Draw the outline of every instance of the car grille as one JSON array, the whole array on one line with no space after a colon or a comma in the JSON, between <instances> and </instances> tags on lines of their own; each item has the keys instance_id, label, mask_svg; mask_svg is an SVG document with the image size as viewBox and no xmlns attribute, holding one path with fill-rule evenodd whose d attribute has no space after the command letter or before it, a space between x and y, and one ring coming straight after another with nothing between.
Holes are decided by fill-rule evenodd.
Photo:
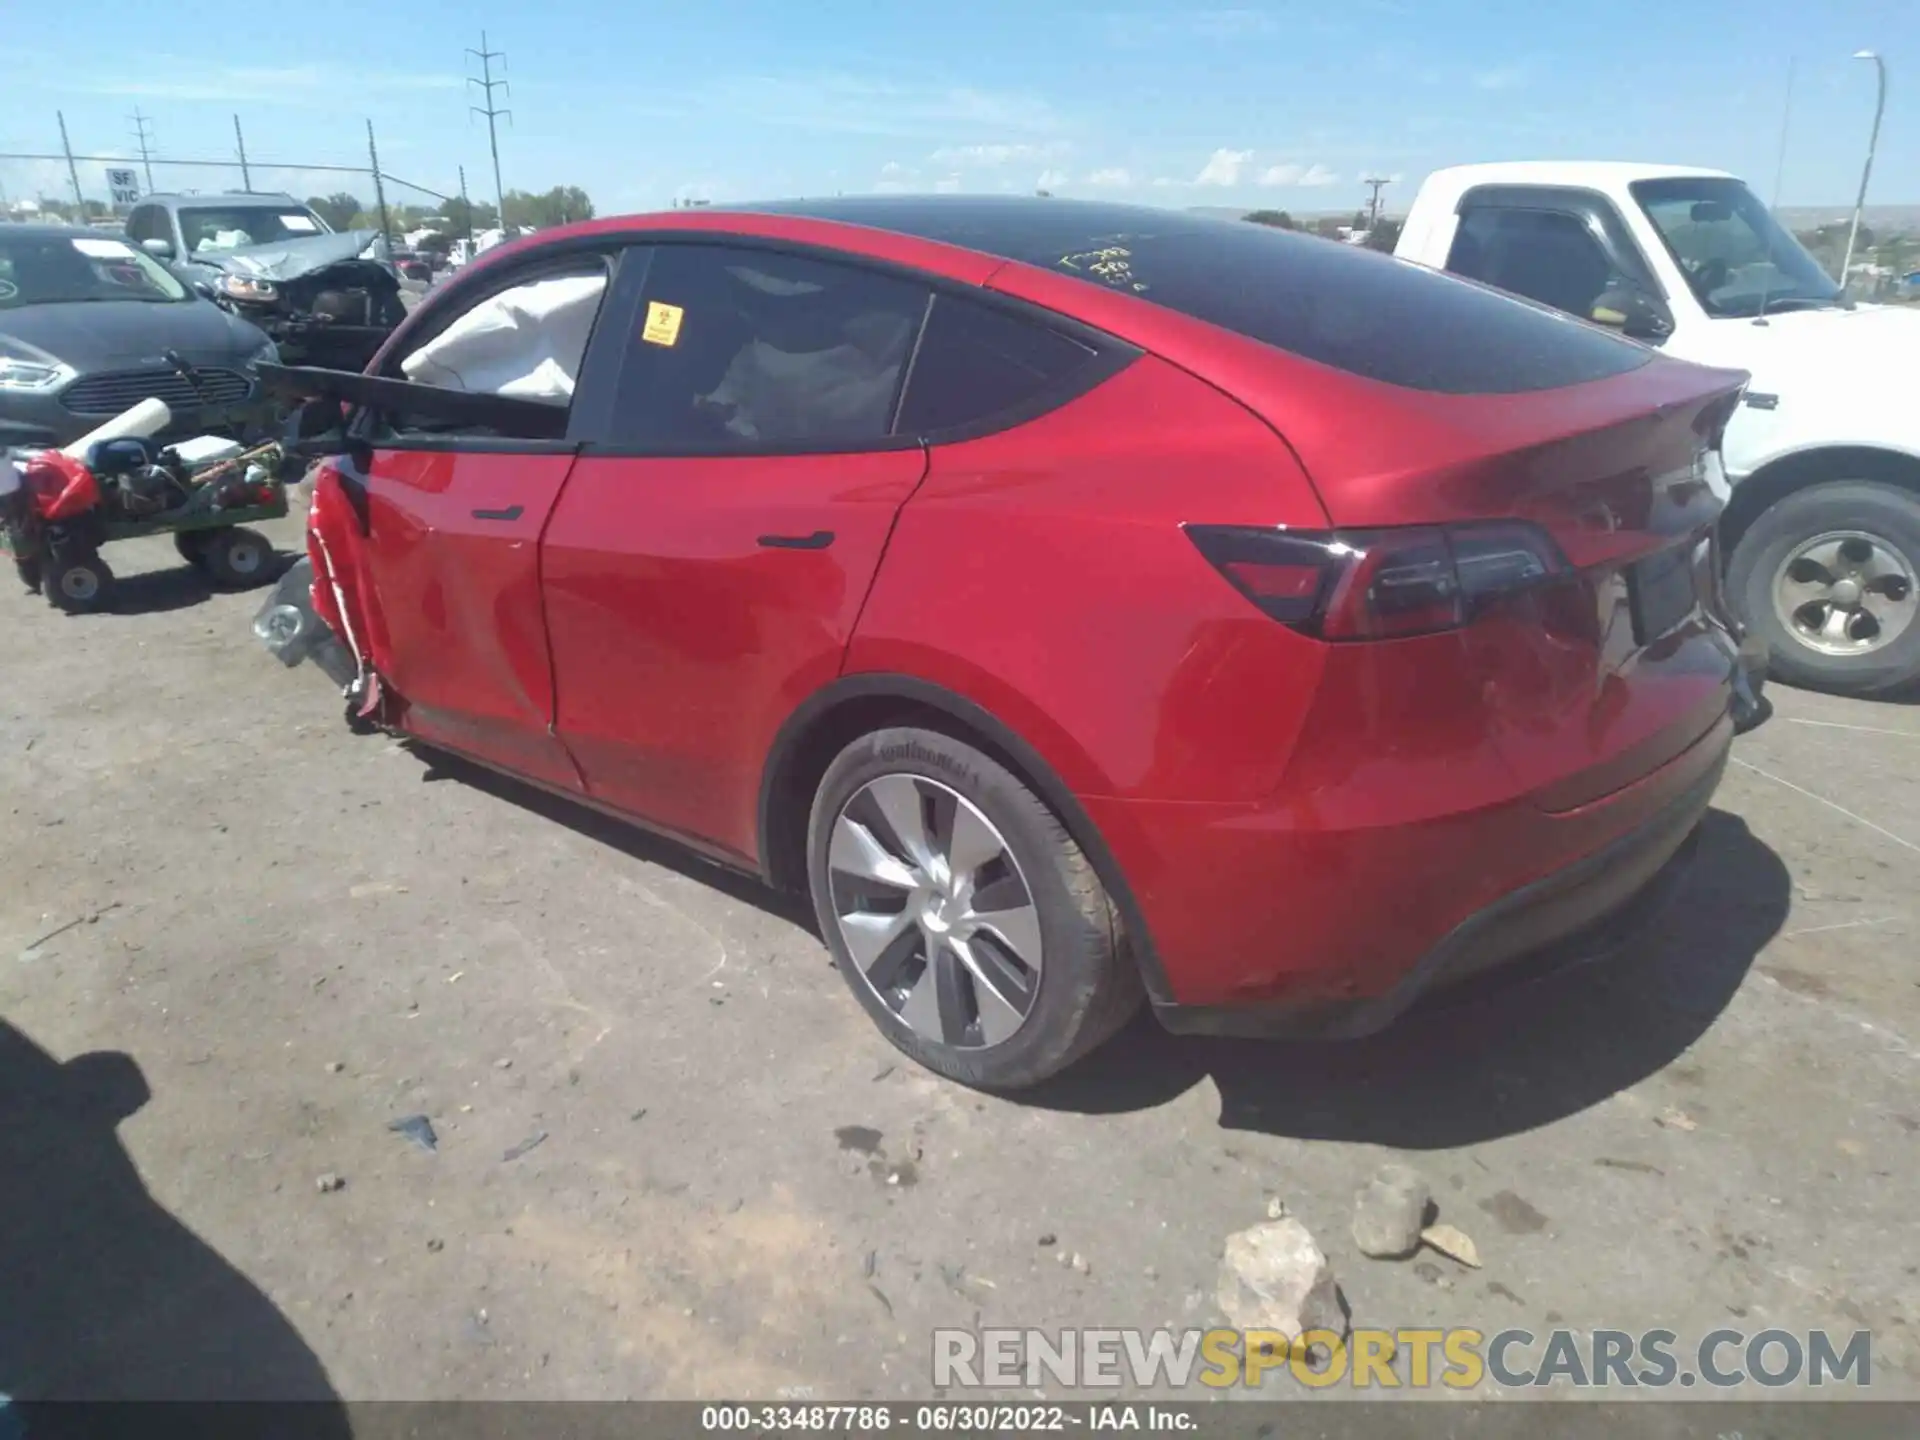
<instances>
[{"instance_id":1,"label":"car grille","mask_svg":"<svg viewBox=\"0 0 1920 1440\"><path fill-rule=\"evenodd\" d=\"M104 372L85 375L68 386L61 398L66 409L79 413L117 414L151 397L159 399L175 410L195 410L204 404L223 405L245 401L251 392L251 382L245 374L231 369L198 368L196 372L207 397L204 402L185 378L172 370L150 369Z\"/></svg>"}]
</instances>

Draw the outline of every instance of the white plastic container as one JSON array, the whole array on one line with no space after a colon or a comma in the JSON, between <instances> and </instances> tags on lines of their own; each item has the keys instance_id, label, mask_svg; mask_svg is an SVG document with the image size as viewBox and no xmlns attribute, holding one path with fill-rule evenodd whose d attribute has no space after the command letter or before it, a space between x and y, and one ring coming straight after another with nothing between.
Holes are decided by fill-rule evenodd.
<instances>
[{"instance_id":1,"label":"white plastic container","mask_svg":"<svg viewBox=\"0 0 1920 1440\"><path fill-rule=\"evenodd\" d=\"M224 437L212 436L201 436L169 446L190 469L197 469L241 455L246 448L240 443Z\"/></svg>"}]
</instances>

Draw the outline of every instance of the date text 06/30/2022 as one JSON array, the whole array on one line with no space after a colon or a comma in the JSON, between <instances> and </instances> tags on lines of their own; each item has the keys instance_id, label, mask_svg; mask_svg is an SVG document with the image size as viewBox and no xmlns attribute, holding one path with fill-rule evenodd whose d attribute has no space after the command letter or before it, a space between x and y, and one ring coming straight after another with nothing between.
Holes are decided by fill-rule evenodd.
<instances>
[{"instance_id":1,"label":"date text 06/30/2022","mask_svg":"<svg viewBox=\"0 0 1920 1440\"><path fill-rule=\"evenodd\" d=\"M760 1434L819 1432L853 1435L952 1433L1004 1433L1025 1434L1079 1430L1193 1432L1199 1423L1191 1408L1147 1403L1007 1404L956 1401L940 1402L864 1404L726 1404L702 1406L700 1428L706 1434Z\"/></svg>"}]
</instances>

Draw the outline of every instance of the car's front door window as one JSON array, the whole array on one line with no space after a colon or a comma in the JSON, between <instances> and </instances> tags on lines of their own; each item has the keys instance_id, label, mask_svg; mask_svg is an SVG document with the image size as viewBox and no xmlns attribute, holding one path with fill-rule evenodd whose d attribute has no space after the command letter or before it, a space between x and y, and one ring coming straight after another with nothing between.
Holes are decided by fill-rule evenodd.
<instances>
[{"instance_id":1,"label":"car's front door window","mask_svg":"<svg viewBox=\"0 0 1920 1440\"><path fill-rule=\"evenodd\" d=\"M403 354L389 373L422 388L515 401L481 422L470 415L436 414L431 395L422 394L418 406L383 413L381 436L549 440L563 435L590 339L609 284L610 271L604 257L595 256L558 268L549 268L486 296Z\"/></svg>"}]
</instances>

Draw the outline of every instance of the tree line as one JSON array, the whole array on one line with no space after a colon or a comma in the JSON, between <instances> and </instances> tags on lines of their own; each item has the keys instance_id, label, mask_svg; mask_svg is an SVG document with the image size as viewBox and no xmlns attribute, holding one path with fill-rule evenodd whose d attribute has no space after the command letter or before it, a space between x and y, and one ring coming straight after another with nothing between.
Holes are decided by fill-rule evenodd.
<instances>
[{"instance_id":1,"label":"tree line","mask_svg":"<svg viewBox=\"0 0 1920 1440\"><path fill-rule=\"evenodd\" d=\"M504 194L507 227L517 229L541 229L595 217L596 210L588 194L579 186L556 186L545 192L510 190ZM401 233L437 221L450 241L501 226L500 208L489 202L455 198L433 208L410 204L388 206L389 228ZM329 195L308 197L306 204L335 230L378 229L380 224L378 209L370 209L360 197L345 191Z\"/></svg>"}]
</instances>

